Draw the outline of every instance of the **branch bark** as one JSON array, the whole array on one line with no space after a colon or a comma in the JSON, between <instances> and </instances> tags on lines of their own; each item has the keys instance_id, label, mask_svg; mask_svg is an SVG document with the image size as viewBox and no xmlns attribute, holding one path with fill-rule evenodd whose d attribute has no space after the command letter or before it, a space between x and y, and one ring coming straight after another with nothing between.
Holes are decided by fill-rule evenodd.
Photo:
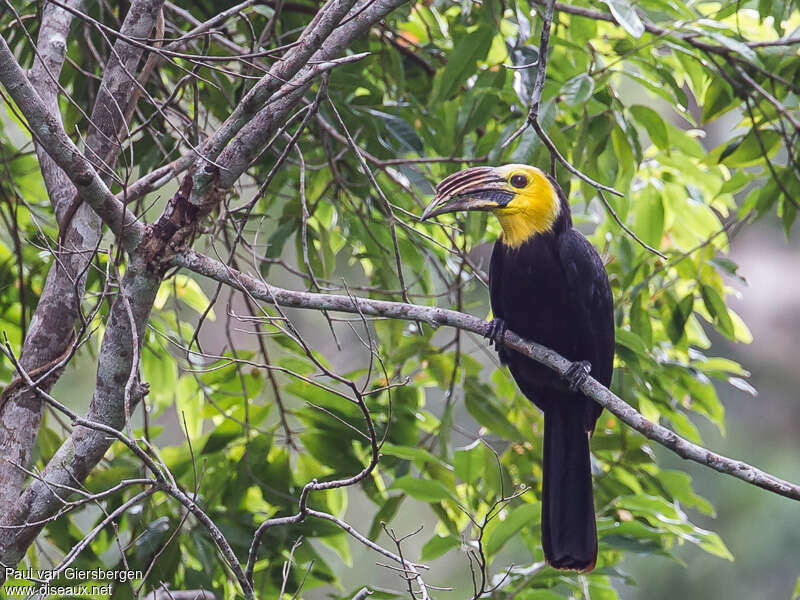
<instances>
[{"instance_id":1,"label":"branch bark","mask_svg":"<svg viewBox=\"0 0 800 600\"><path fill-rule=\"evenodd\" d=\"M67 135L58 117L52 114L24 73L4 39L0 36L0 81L14 101L18 110L26 120L30 131L35 140L67 175L82 197L130 250L135 248L144 233L144 227L112 193L89 161Z\"/></svg>"},{"instance_id":2,"label":"branch bark","mask_svg":"<svg viewBox=\"0 0 800 600\"><path fill-rule=\"evenodd\" d=\"M222 167L218 184L223 190L230 189L260 153L308 88L311 82L310 73L321 63L333 60L339 55L356 39L368 32L370 27L407 2L406 0L366 0L353 9L353 16L348 18L346 23L335 30L309 59L309 66L298 72L295 78L282 88L273 100L246 123L219 155L218 164ZM208 191L202 187L195 186L193 203L204 204L203 196Z\"/></svg>"},{"instance_id":3,"label":"branch bark","mask_svg":"<svg viewBox=\"0 0 800 600\"><path fill-rule=\"evenodd\" d=\"M329 0L305 28L293 48L265 74L242 99L231 114L208 141L203 144L202 157L196 162L194 188L198 196L203 196L216 176L216 169L210 168L209 161L215 162L225 147L233 138L263 107L273 94L284 87L285 82L290 81L309 61L355 4L357 0Z\"/></svg>"},{"instance_id":4,"label":"branch bark","mask_svg":"<svg viewBox=\"0 0 800 600\"><path fill-rule=\"evenodd\" d=\"M162 254L176 242L188 240L205 211L187 203L184 198L171 203L153 228L145 228L110 191L90 160L83 156L66 134L59 120L48 108L28 81L5 41L0 38L0 80L26 120L34 138L61 169L66 172L80 195L120 239L130 258L117 298L112 306L98 361L97 381L87 420L119 430L125 422L124 384L132 374L134 350L132 342L139 347L163 273ZM5 521L8 527L0 530L0 564L16 565L48 519L56 512L75 484L83 481L104 455L112 441L104 432L78 425L44 469L17 501ZM292 58L277 63L282 68L263 79L257 88L203 148L212 154L247 124L252 113L294 74L299 72L300 85L289 85L281 100L304 91L314 74L324 68L319 48L353 6L355 0L330 0L325 11L317 15L306 29ZM365 0L344 25L340 26L333 46L326 51L333 57L342 52L351 41L405 0L386 0L373 4L371 0ZM203 168L196 175L199 181L211 182L214 170ZM222 190L212 198L221 198ZM194 180L187 175L188 184Z\"/></svg>"},{"instance_id":5,"label":"branch bark","mask_svg":"<svg viewBox=\"0 0 800 600\"><path fill-rule=\"evenodd\" d=\"M0 528L0 564L16 566L40 531L46 519L56 513L77 483L82 482L103 457L114 439L104 433L78 425L43 470L40 477L35 479L16 502L3 523L11 528ZM120 430L124 423L125 384L131 372L134 352L132 345L132 325L126 304L132 309L137 338L135 343L140 344L161 279L140 256L133 256L122 281L120 294L113 303L105 334L102 341L98 363L96 386L86 419ZM141 388L130 403L133 408L145 392ZM13 527L35 522L41 524L22 527ZM0 572L0 584L4 578Z\"/></svg>"},{"instance_id":6,"label":"branch bark","mask_svg":"<svg viewBox=\"0 0 800 600\"><path fill-rule=\"evenodd\" d=\"M128 120L129 108L138 98L141 92L137 87L136 68L142 57L144 50L138 46L127 43L121 36L115 43L105 69L92 112L87 139L88 157L93 163L98 171L108 169L105 179L109 181L118 157L121 144L120 136ZM165 0L139 0L132 3L120 30L121 35L131 39L147 38L155 28Z\"/></svg>"},{"instance_id":7,"label":"branch bark","mask_svg":"<svg viewBox=\"0 0 800 600\"><path fill-rule=\"evenodd\" d=\"M59 164L50 157L54 146L36 143L35 147L48 194L58 221L62 226L59 238L70 252L59 253L52 264L22 349L20 364L29 373L53 360L72 340L74 325L80 314L80 303L85 291L87 270L101 235L101 221L96 212L83 203L76 187ZM0 461L0 520L9 513L18 501L25 474L17 465L28 465L45 408L35 390L22 386L13 392L0 409L0 455L9 459ZM36 59L28 77L29 84L38 96L28 98L40 98L46 121L37 121L33 114L42 107L17 104L32 127L41 127L48 122L63 132L58 104L59 85L58 80L64 61L68 34L73 16L69 9L81 9L82 0L74 0L61 7L53 3L45 3L37 45ZM116 161L118 137L127 122L119 103L128 101L134 84L131 76L140 60L142 50L117 39L93 112L93 124L86 142L87 154L98 167ZM123 31L132 36L147 37L152 30L162 2L140 0L133 3L123 25ZM57 373L40 384L39 388L48 391L59 378ZM8 65L10 74L18 77L21 69L15 63Z\"/></svg>"},{"instance_id":8,"label":"branch bark","mask_svg":"<svg viewBox=\"0 0 800 600\"><path fill-rule=\"evenodd\" d=\"M64 256L59 269L55 264L51 268L24 341L20 359L21 366L29 373L54 360L69 343L72 336L72 325L78 313L78 302L74 287L83 285L86 279L77 277L84 269L82 255ZM8 396L0 411L0 455L8 460L0 460L0 515L6 514L18 499L25 475L13 463L28 465L43 413L43 405L34 392L22 386ZM45 4L37 44L36 58L29 75L30 83L36 87L43 101L53 114L58 114L58 86L56 81L63 65L71 18L69 13L51 4ZM42 173L52 206L57 214L69 204L74 188L68 178L40 145L36 144L35 149L39 159ZM99 225L99 219L91 213L94 221ZM81 223L91 227L91 220ZM42 385L53 385L51 380Z\"/></svg>"},{"instance_id":9,"label":"branch bark","mask_svg":"<svg viewBox=\"0 0 800 600\"><path fill-rule=\"evenodd\" d=\"M259 300L276 306L341 312L388 318L425 322L434 327L447 326L486 336L489 330L489 324L474 316L446 309L396 302L376 300L352 296L322 294L287 290L258 280L247 274L234 270L220 262L188 249L172 258L173 265L186 268L194 272L247 293ZM650 421L616 395L593 378L589 376L580 387L581 391L638 432L682 457L782 496L800 501L800 486L772 475L744 462L726 457L688 441L665 427ZM548 348L522 338L509 330L502 339L505 345L548 367L563 376L572 365L570 361Z\"/></svg>"}]
</instances>

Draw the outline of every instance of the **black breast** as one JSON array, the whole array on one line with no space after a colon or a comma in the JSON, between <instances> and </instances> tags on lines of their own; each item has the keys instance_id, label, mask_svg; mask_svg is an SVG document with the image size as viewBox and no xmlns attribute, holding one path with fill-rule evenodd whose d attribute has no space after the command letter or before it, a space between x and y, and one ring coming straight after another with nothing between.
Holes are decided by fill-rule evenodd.
<instances>
[{"instance_id":1,"label":"black breast","mask_svg":"<svg viewBox=\"0 0 800 600\"><path fill-rule=\"evenodd\" d=\"M511 249L498 242L495 246L491 271L493 276L499 271L499 285L502 291L497 300L497 307L493 298L493 310L504 318L509 328L523 337L549 347L572 360L581 359L575 355L577 332L573 331L569 308L570 291L551 235L537 235L517 249Z\"/></svg>"},{"instance_id":2,"label":"black breast","mask_svg":"<svg viewBox=\"0 0 800 600\"><path fill-rule=\"evenodd\" d=\"M490 289L494 316L504 319L509 329L525 338L551 348L571 361L585 360L592 364L592 375L607 386L610 382L614 350L613 321L613 302L604 267L594 248L579 232L570 228L562 232L537 235L515 250L496 242L490 267ZM518 353L506 353L505 358L514 377L524 394L546 411L549 390L565 390L565 384L555 372Z\"/></svg>"}]
</instances>

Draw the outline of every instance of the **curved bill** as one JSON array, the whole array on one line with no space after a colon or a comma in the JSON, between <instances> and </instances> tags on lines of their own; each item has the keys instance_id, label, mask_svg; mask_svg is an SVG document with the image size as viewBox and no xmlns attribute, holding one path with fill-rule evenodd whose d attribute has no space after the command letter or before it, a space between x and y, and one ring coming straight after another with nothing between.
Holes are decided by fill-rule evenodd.
<instances>
[{"instance_id":1,"label":"curved bill","mask_svg":"<svg viewBox=\"0 0 800 600\"><path fill-rule=\"evenodd\" d=\"M456 173L446 178L437 186L435 196L431 202L425 209L420 217L421 221L441 214L459 211L472 210L489 210L505 206L514 198L515 192L510 189L505 178L494 167L474 167Z\"/></svg>"}]
</instances>

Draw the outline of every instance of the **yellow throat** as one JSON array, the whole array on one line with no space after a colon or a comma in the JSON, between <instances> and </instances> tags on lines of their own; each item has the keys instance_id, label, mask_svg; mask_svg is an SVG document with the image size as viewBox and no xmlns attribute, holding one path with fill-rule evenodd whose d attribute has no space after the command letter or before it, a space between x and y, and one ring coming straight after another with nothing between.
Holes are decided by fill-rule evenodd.
<instances>
[{"instance_id":1,"label":"yellow throat","mask_svg":"<svg viewBox=\"0 0 800 600\"><path fill-rule=\"evenodd\" d=\"M498 171L505 177L516 194L514 198L503 207L492 210L499 221L503 230L501 240L504 245L511 248L517 248L534 236L551 230L560 212L560 200L554 187L543 172L538 168L525 165L512 164L498 167ZM514 185L515 183L524 182L523 186Z\"/></svg>"}]
</instances>

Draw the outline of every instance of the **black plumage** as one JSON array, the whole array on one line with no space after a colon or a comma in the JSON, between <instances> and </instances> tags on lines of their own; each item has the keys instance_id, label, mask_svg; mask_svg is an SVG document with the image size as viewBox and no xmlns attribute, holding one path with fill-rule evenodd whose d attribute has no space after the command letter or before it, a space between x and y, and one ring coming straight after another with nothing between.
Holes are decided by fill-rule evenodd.
<instances>
[{"instance_id":1,"label":"black plumage","mask_svg":"<svg viewBox=\"0 0 800 600\"><path fill-rule=\"evenodd\" d=\"M613 300L605 268L596 250L581 233L573 228L569 203L555 180L535 167L514 164L497 167L475 167L450 175L437 186L436 196L423 212L421 219L456 211L490 211L499 219L504 234L495 245L490 266L490 297L495 318L487 338L500 343L505 328L556 351L575 363L565 378L546 367L498 343L499 360L508 366L521 391L545 413L542 506L542 545L547 562L558 569L591 570L597 560L597 537L593 502L589 439L603 408L576 390L588 364L592 375L606 387L611 383L614 352Z\"/></svg>"},{"instance_id":2,"label":"black plumage","mask_svg":"<svg viewBox=\"0 0 800 600\"><path fill-rule=\"evenodd\" d=\"M523 337L551 348L571 360L590 362L592 376L607 387L612 377L614 348L613 299L604 266L596 250L581 233L573 229L569 205L558 185L550 180L559 196L560 207L558 216L550 231L534 235L517 248L509 248L499 239L494 247L490 267L491 306L496 319L502 319L506 327ZM603 409L597 403L575 391L553 371L522 355L499 347L501 363L507 364L520 390L545 413L542 513L542 542L546 560L556 568L587 570L593 568L597 557L597 543L588 440Z\"/></svg>"}]
</instances>

